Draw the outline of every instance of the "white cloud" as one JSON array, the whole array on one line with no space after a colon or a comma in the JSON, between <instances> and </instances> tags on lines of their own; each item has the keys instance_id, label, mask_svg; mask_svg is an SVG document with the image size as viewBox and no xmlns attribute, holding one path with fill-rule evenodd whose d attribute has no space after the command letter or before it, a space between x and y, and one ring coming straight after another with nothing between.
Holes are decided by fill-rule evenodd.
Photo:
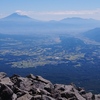
<instances>
[{"instance_id":1,"label":"white cloud","mask_svg":"<svg viewBox=\"0 0 100 100\"><path fill-rule=\"evenodd\" d=\"M29 11L25 11L17 10L16 12L21 14L24 15L34 15L32 14L39 15L87 15L100 14L100 9L95 9L97 10L74 10L60 11L55 11L41 12Z\"/></svg>"},{"instance_id":2,"label":"white cloud","mask_svg":"<svg viewBox=\"0 0 100 100\"><path fill-rule=\"evenodd\" d=\"M27 11L17 10L15 12L22 15L29 15L29 12L31 11Z\"/></svg>"}]
</instances>

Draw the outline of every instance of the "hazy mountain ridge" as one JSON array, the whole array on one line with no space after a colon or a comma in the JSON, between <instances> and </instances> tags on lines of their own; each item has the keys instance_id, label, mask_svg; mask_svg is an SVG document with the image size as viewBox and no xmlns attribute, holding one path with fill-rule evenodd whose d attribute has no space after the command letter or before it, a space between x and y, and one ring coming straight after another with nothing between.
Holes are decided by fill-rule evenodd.
<instances>
[{"instance_id":1,"label":"hazy mountain ridge","mask_svg":"<svg viewBox=\"0 0 100 100\"><path fill-rule=\"evenodd\" d=\"M82 24L86 24L89 23L87 24L92 23L97 23L99 21L100 22L99 20L91 19L86 19L78 17L74 17L70 18L65 18L59 21L61 22L74 24L80 24L78 23Z\"/></svg>"},{"instance_id":2,"label":"hazy mountain ridge","mask_svg":"<svg viewBox=\"0 0 100 100\"><path fill-rule=\"evenodd\" d=\"M83 33L83 37L84 36L90 39L91 40L93 40L97 42L100 42L100 28L96 28L94 29L93 29Z\"/></svg>"},{"instance_id":3,"label":"hazy mountain ridge","mask_svg":"<svg viewBox=\"0 0 100 100\"><path fill-rule=\"evenodd\" d=\"M2 33L17 34L28 34L32 33L31 34L35 33L35 34L39 33L43 33L46 34L44 33L48 34L47 33L51 34L52 33L57 33L55 34L61 33L82 32L93 28L98 27L100 26L100 21L95 20L91 19L86 19L78 18L72 17L74 18L66 18L59 21L41 21L34 19L31 18L25 15L20 15L16 13L14 13L4 18L0 19L0 32Z\"/></svg>"}]
</instances>

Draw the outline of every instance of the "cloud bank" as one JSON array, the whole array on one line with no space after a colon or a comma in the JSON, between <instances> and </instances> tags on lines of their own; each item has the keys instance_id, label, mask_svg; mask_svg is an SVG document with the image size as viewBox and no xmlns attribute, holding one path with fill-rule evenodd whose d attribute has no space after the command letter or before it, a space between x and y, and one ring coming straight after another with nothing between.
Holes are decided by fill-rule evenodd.
<instances>
[{"instance_id":1,"label":"cloud bank","mask_svg":"<svg viewBox=\"0 0 100 100\"><path fill-rule=\"evenodd\" d=\"M95 9L97 10L79 10L75 11L77 10L73 11L75 10L62 11L54 11L42 12L28 11L17 10L16 12L21 14L24 15L36 14L37 15L86 15L90 14L88 15L92 14L90 15L95 14L100 14L100 9Z\"/></svg>"}]
</instances>

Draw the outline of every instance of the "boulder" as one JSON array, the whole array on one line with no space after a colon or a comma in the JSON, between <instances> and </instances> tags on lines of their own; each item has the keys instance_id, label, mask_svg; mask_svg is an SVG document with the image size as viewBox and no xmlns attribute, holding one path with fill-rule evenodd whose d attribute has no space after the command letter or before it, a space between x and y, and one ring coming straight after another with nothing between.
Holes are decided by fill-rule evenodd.
<instances>
[{"instance_id":1,"label":"boulder","mask_svg":"<svg viewBox=\"0 0 100 100\"><path fill-rule=\"evenodd\" d=\"M40 76L36 76L36 80L40 81L46 84L50 84L52 83L48 80L47 80Z\"/></svg>"},{"instance_id":2,"label":"boulder","mask_svg":"<svg viewBox=\"0 0 100 100\"><path fill-rule=\"evenodd\" d=\"M40 92L41 95L50 95L48 96L52 95L47 91L43 89L41 89Z\"/></svg>"},{"instance_id":3,"label":"boulder","mask_svg":"<svg viewBox=\"0 0 100 100\"><path fill-rule=\"evenodd\" d=\"M6 77L6 73L2 72L0 72L0 80L5 77Z\"/></svg>"},{"instance_id":4,"label":"boulder","mask_svg":"<svg viewBox=\"0 0 100 100\"><path fill-rule=\"evenodd\" d=\"M19 77L21 76L17 75L14 74L14 75L10 77L11 81L15 84L13 85L19 87L20 86L20 82Z\"/></svg>"},{"instance_id":5,"label":"boulder","mask_svg":"<svg viewBox=\"0 0 100 100\"><path fill-rule=\"evenodd\" d=\"M74 88L73 88L75 96L76 96L77 100L86 100L86 99L82 97L79 93L79 91Z\"/></svg>"},{"instance_id":6,"label":"boulder","mask_svg":"<svg viewBox=\"0 0 100 100\"><path fill-rule=\"evenodd\" d=\"M74 93L75 92L71 92L63 91L65 92L61 92L61 97L69 99L68 98L76 97Z\"/></svg>"},{"instance_id":7,"label":"boulder","mask_svg":"<svg viewBox=\"0 0 100 100\"><path fill-rule=\"evenodd\" d=\"M0 96L2 100L11 100L12 99L13 91L12 92L11 87L10 89L7 85L3 84L0 83Z\"/></svg>"},{"instance_id":8,"label":"boulder","mask_svg":"<svg viewBox=\"0 0 100 100\"><path fill-rule=\"evenodd\" d=\"M31 100L42 100L42 96L40 95L36 95L32 97Z\"/></svg>"},{"instance_id":9,"label":"boulder","mask_svg":"<svg viewBox=\"0 0 100 100\"><path fill-rule=\"evenodd\" d=\"M57 100L68 100L68 99L60 97L58 97Z\"/></svg>"},{"instance_id":10,"label":"boulder","mask_svg":"<svg viewBox=\"0 0 100 100\"><path fill-rule=\"evenodd\" d=\"M39 88L32 88L30 91L32 95L37 95L41 94L41 92Z\"/></svg>"},{"instance_id":11,"label":"boulder","mask_svg":"<svg viewBox=\"0 0 100 100\"><path fill-rule=\"evenodd\" d=\"M37 81L33 82L33 88L35 88L44 89L44 88L46 84L40 81Z\"/></svg>"},{"instance_id":12,"label":"boulder","mask_svg":"<svg viewBox=\"0 0 100 100\"><path fill-rule=\"evenodd\" d=\"M40 100L57 100L51 97L46 95L42 95L42 99Z\"/></svg>"},{"instance_id":13,"label":"boulder","mask_svg":"<svg viewBox=\"0 0 100 100\"><path fill-rule=\"evenodd\" d=\"M18 98L16 99L18 100L31 100L33 96L29 94L26 94L22 96Z\"/></svg>"},{"instance_id":14,"label":"boulder","mask_svg":"<svg viewBox=\"0 0 100 100\"><path fill-rule=\"evenodd\" d=\"M82 95L86 94L85 90L82 89L78 92Z\"/></svg>"},{"instance_id":15,"label":"boulder","mask_svg":"<svg viewBox=\"0 0 100 100\"><path fill-rule=\"evenodd\" d=\"M52 92L54 88L53 84L46 84L44 87L44 89L50 93L52 93Z\"/></svg>"},{"instance_id":16,"label":"boulder","mask_svg":"<svg viewBox=\"0 0 100 100\"><path fill-rule=\"evenodd\" d=\"M19 85L19 86L21 90L30 91L31 90L33 85L32 81L27 78L21 78L19 77L20 82Z\"/></svg>"},{"instance_id":17,"label":"boulder","mask_svg":"<svg viewBox=\"0 0 100 100\"><path fill-rule=\"evenodd\" d=\"M25 77L30 78L32 78L30 79L36 80L36 77L32 74L29 75Z\"/></svg>"},{"instance_id":18,"label":"boulder","mask_svg":"<svg viewBox=\"0 0 100 100\"><path fill-rule=\"evenodd\" d=\"M18 97L19 97L25 94L28 94L28 91L22 90L19 88L15 86L13 87L13 91L17 96Z\"/></svg>"},{"instance_id":19,"label":"boulder","mask_svg":"<svg viewBox=\"0 0 100 100\"><path fill-rule=\"evenodd\" d=\"M100 94L96 94L98 95L95 95L95 99L93 100L100 100Z\"/></svg>"},{"instance_id":20,"label":"boulder","mask_svg":"<svg viewBox=\"0 0 100 100\"><path fill-rule=\"evenodd\" d=\"M14 93L13 92L12 99L12 100L16 100L17 99L17 95Z\"/></svg>"},{"instance_id":21,"label":"boulder","mask_svg":"<svg viewBox=\"0 0 100 100\"><path fill-rule=\"evenodd\" d=\"M9 77L4 77L6 78L2 78L0 82L1 84L10 85L10 86L14 85L10 79Z\"/></svg>"},{"instance_id":22,"label":"boulder","mask_svg":"<svg viewBox=\"0 0 100 100\"><path fill-rule=\"evenodd\" d=\"M85 94L86 98L86 100L94 100L95 98L95 96L90 92Z\"/></svg>"}]
</instances>

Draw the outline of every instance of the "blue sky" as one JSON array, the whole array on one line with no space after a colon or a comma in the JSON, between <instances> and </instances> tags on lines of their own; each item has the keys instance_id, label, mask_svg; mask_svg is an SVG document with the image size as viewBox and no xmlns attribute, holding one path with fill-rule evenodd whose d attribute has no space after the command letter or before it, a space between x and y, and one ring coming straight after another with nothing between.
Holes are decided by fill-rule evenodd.
<instances>
[{"instance_id":1,"label":"blue sky","mask_svg":"<svg viewBox=\"0 0 100 100\"><path fill-rule=\"evenodd\" d=\"M35 19L44 20L58 20L68 17L75 17L90 18L99 19L100 21L100 0L0 0L0 18L2 18L15 12L22 14L27 15Z\"/></svg>"}]
</instances>

